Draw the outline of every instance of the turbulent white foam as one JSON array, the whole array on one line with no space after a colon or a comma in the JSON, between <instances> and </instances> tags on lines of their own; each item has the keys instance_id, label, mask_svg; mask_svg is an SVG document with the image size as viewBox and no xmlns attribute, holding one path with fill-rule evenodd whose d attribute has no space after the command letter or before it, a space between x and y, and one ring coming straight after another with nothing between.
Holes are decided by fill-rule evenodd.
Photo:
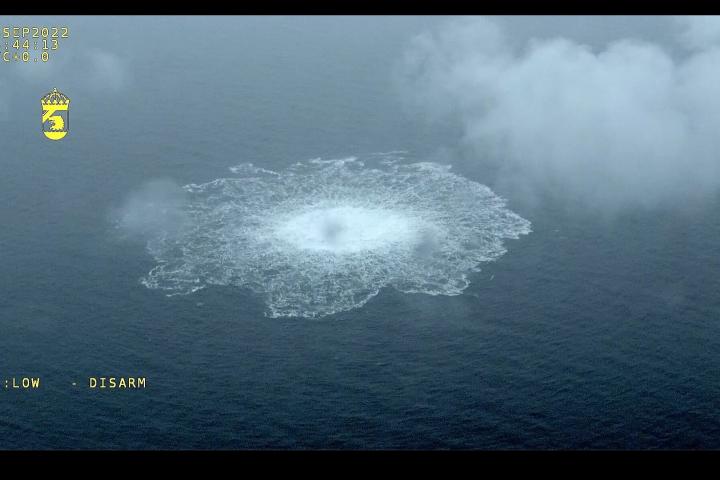
<instances>
[{"instance_id":1,"label":"turbulent white foam","mask_svg":"<svg viewBox=\"0 0 720 480\"><path fill-rule=\"evenodd\" d=\"M279 227L276 232L278 236L297 248L315 251L321 250L334 254L344 254L353 252L372 251L395 245L409 244L415 241L418 233L418 221L391 210L343 206L331 207L315 206L300 214L295 214Z\"/></svg>"},{"instance_id":2,"label":"turbulent white foam","mask_svg":"<svg viewBox=\"0 0 720 480\"><path fill-rule=\"evenodd\" d=\"M404 292L458 295L468 286L467 273L477 271L480 263L493 260L506 253L502 240L531 232L529 222L505 208L505 202L488 188L450 172L450 167L427 162L404 164L401 151L370 155L363 159L352 157L336 160L313 159L276 172L246 164L231 168L236 177L218 179L205 184L184 187L191 197L185 208L191 224L179 235L160 235L147 245L159 264L142 281L148 287L168 290L169 294L187 294L209 285L229 285L247 287L264 296L270 316L321 316L361 306L387 285Z\"/></svg>"}]
</instances>

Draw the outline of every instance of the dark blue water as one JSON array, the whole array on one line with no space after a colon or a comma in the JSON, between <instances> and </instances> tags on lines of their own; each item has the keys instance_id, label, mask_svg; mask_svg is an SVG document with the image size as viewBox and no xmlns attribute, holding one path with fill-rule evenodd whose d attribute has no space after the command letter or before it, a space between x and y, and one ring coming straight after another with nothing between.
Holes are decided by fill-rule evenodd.
<instances>
[{"instance_id":1,"label":"dark blue water","mask_svg":"<svg viewBox=\"0 0 720 480\"><path fill-rule=\"evenodd\" d=\"M41 376L41 390L0 389L0 448L720 448L720 381L720 263L718 202L665 210L628 212L606 219L553 202L530 202L502 190L512 209L533 222L533 234L507 242L509 253L482 269L464 295L451 297L402 294L387 288L362 308L314 320L265 318L262 298L231 287L211 287L187 296L167 297L138 283L155 264L141 243L120 240L109 219L109 212L149 178L168 178L182 184L228 176L228 167L244 161L274 169L317 156L336 157L404 148L417 160L433 159L455 141L453 129L430 128L403 109L390 77L409 37L438 21L430 18L256 19L181 18L66 19L73 32L53 71L21 71L13 65L0 65L6 114L0 126L0 377ZM49 142L40 134L40 97L56 86L71 97L71 134L62 142ZM147 390L91 390L84 387L88 376L147 376ZM455 167L472 179L494 186L492 175L465 157Z\"/></svg>"}]
</instances>

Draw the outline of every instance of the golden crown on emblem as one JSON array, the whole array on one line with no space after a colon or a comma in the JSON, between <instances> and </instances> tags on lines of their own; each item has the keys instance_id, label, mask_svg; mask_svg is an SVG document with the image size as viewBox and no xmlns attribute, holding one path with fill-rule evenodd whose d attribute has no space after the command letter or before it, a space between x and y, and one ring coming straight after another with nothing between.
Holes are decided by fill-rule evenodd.
<instances>
[{"instance_id":1,"label":"golden crown on emblem","mask_svg":"<svg viewBox=\"0 0 720 480\"><path fill-rule=\"evenodd\" d=\"M65 95L57 90L57 88L54 88L53 91L42 97L41 102L43 106L69 105L70 99Z\"/></svg>"}]
</instances>

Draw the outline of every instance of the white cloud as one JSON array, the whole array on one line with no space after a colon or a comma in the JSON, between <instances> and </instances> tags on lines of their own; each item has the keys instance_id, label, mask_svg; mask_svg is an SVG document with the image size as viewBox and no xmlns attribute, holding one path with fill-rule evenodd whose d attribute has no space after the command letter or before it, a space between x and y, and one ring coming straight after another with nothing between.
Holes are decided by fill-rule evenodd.
<instances>
[{"instance_id":1,"label":"white cloud","mask_svg":"<svg viewBox=\"0 0 720 480\"><path fill-rule=\"evenodd\" d=\"M716 45L720 45L720 16L679 16L674 18L683 30L680 36L680 40L688 47L696 49L701 49Z\"/></svg>"},{"instance_id":2,"label":"white cloud","mask_svg":"<svg viewBox=\"0 0 720 480\"><path fill-rule=\"evenodd\" d=\"M120 57L112 53L100 50L91 50L86 53L87 62L89 67L87 80L92 88L106 90L119 91L126 85L127 79L127 69L123 61Z\"/></svg>"},{"instance_id":3,"label":"white cloud","mask_svg":"<svg viewBox=\"0 0 720 480\"><path fill-rule=\"evenodd\" d=\"M119 92L127 85L129 77L129 69L126 61L113 52L97 49L64 50L63 55L57 55L46 62L19 62L12 65L12 72L24 80L39 85L45 85L58 83L92 91Z\"/></svg>"},{"instance_id":4,"label":"white cloud","mask_svg":"<svg viewBox=\"0 0 720 480\"><path fill-rule=\"evenodd\" d=\"M439 30L416 37L407 53L403 70L403 82L409 101L435 120L460 119L465 141L476 153L478 159L498 166L501 173L500 181L569 196L583 205L597 207L651 206L715 193L720 188L720 48L712 46L710 22L686 19L683 39L691 38L704 48L677 62L658 44L620 38L599 52L566 38L530 40L520 52L510 48L499 25L487 19L449 23Z\"/></svg>"}]
</instances>

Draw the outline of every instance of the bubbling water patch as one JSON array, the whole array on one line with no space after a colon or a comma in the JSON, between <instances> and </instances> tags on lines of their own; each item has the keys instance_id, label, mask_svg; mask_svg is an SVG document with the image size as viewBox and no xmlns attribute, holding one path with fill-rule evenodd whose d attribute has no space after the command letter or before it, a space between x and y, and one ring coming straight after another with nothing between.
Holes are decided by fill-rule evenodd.
<instances>
[{"instance_id":1,"label":"bubbling water patch","mask_svg":"<svg viewBox=\"0 0 720 480\"><path fill-rule=\"evenodd\" d=\"M228 285L248 288L265 297L269 317L293 316L316 317L360 307L386 286L404 292L437 295L459 295L469 284L467 274L478 270L481 263L494 260L506 253L503 240L530 233L530 222L505 208L505 201L485 186L452 173L449 166L432 163L406 163L400 151L354 158L335 160L314 159L277 172L245 164L230 168L235 176L184 187L189 196L184 212L190 220L180 234L155 236L147 244L158 265L141 281L149 288L166 290L168 295L187 294L210 285Z\"/></svg>"},{"instance_id":2,"label":"bubbling water patch","mask_svg":"<svg viewBox=\"0 0 720 480\"><path fill-rule=\"evenodd\" d=\"M399 245L412 243L416 234L417 222L392 210L367 208L348 206L326 208L312 208L291 218L277 230L276 234L297 248L315 251L324 251L334 254L344 254L365 251L374 251L393 244Z\"/></svg>"}]
</instances>

